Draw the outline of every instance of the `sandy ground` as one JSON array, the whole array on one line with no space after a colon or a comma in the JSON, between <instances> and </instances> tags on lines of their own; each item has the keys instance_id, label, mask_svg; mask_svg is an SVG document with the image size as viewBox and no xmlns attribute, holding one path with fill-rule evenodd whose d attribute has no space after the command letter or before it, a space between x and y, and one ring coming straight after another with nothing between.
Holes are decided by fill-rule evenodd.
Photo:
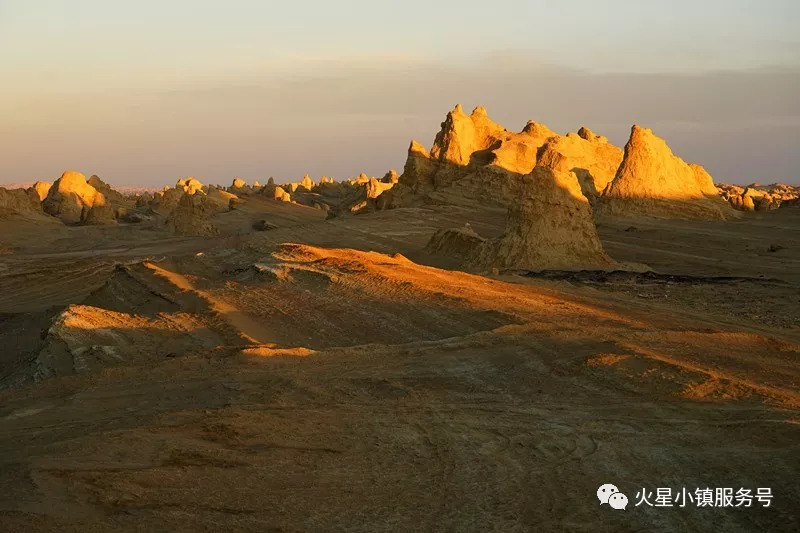
<instances>
[{"instance_id":1,"label":"sandy ground","mask_svg":"<svg viewBox=\"0 0 800 533\"><path fill-rule=\"evenodd\" d=\"M798 531L800 426L800 209L756 213L734 223L649 220L599 220L600 235L609 254L617 260L651 265L653 276L507 272L490 278L454 271L454 258L430 256L422 249L434 230L469 223L484 236L501 232L504 213L444 207L400 210L327 220L313 209L267 202L222 216L223 235L212 239L180 238L131 226L88 228L18 220L2 222L8 251L0 260L0 508L0 528L5 531L779 531ZM770 487L774 496L770 508L636 507L638 491L660 488ZM599 505L595 492L602 483L615 483L631 502L625 512ZM252 233L249 217L274 220L280 229Z\"/></svg>"}]
</instances>

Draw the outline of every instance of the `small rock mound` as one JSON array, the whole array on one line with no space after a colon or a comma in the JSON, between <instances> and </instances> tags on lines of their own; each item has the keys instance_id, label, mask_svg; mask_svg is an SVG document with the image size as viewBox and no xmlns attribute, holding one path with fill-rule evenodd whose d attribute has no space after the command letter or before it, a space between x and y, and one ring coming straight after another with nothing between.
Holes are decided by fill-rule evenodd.
<instances>
[{"instance_id":1,"label":"small rock mound","mask_svg":"<svg viewBox=\"0 0 800 533\"><path fill-rule=\"evenodd\" d=\"M234 194L238 196L244 196L252 194L256 192L254 188L249 186L243 179L237 177L232 180L232 184L227 190L228 193Z\"/></svg>"},{"instance_id":2,"label":"small rock mound","mask_svg":"<svg viewBox=\"0 0 800 533\"><path fill-rule=\"evenodd\" d=\"M192 195L199 191L204 192L206 188L200 181L192 177L187 177L189 178L180 179L177 181L175 189Z\"/></svg>"},{"instance_id":3,"label":"small rock mound","mask_svg":"<svg viewBox=\"0 0 800 533\"><path fill-rule=\"evenodd\" d=\"M276 186L273 192L273 198L280 201L289 202L291 201L291 197L290 193L286 192L281 186Z\"/></svg>"},{"instance_id":4,"label":"small rock mound","mask_svg":"<svg viewBox=\"0 0 800 533\"><path fill-rule=\"evenodd\" d=\"M278 226L265 220L260 220L253 223L252 228L257 231L268 231L273 230L278 228Z\"/></svg>"},{"instance_id":5,"label":"small rock mound","mask_svg":"<svg viewBox=\"0 0 800 533\"><path fill-rule=\"evenodd\" d=\"M467 266L484 271L495 268L504 269L540 270L547 269L604 269L614 266L615 262L605 253L597 233L589 203L582 193L578 180L574 173L559 171L538 165L532 172L523 177L520 199L510 205L504 234L498 238L485 241L468 257Z\"/></svg>"},{"instance_id":6,"label":"small rock mound","mask_svg":"<svg viewBox=\"0 0 800 533\"><path fill-rule=\"evenodd\" d=\"M209 219L212 215L220 211L220 204L202 193L192 195L185 193L181 198L175 208L167 217L165 221L166 228L179 235L202 236L214 236L219 234L219 230L213 225Z\"/></svg>"},{"instance_id":7,"label":"small rock mound","mask_svg":"<svg viewBox=\"0 0 800 533\"><path fill-rule=\"evenodd\" d=\"M442 229L435 232L427 244L425 250L430 253L441 254L465 258L474 252L480 245L484 243L485 239L478 234L467 224L461 228L452 228Z\"/></svg>"}]
</instances>

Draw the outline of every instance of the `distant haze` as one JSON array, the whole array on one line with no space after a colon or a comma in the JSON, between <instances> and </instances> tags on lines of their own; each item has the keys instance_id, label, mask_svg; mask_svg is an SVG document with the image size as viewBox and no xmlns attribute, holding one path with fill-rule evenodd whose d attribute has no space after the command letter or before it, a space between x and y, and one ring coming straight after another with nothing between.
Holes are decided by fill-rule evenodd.
<instances>
[{"instance_id":1,"label":"distant haze","mask_svg":"<svg viewBox=\"0 0 800 533\"><path fill-rule=\"evenodd\" d=\"M633 122L652 128L683 160L703 164L718 182L800 182L800 45L794 25L800 18L800 1L613 1L567 0L559 2L369 2L143 1L127 3L102 1L0 0L0 183L56 179L66 168L97 175L114 185L159 186L190 175L208 183L228 183L234 178L286 181L327 175L342 179L362 173L380 176L390 168L401 170L412 137L429 147L447 111L460 102L468 113L475 105L485 105L492 119L518 132L530 118L563 133L587 126L623 147Z\"/></svg>"}]
</instances>

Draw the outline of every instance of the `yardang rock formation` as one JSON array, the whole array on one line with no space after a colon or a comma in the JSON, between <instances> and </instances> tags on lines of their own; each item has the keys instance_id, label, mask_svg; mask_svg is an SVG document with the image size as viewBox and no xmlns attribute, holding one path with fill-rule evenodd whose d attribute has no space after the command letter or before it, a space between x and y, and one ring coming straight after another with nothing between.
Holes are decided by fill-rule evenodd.
<instances>
[{"instance_id":1,"label":"yardang rock formation","mask_svg":"<svg viewBox=\"0 0 800 533\"><path fill-rule=\"evenodd\" d=\"M629 142L625 146L624 158L612 182L607 186L599 203L599 212L615 216L647 215L677 218L723 219L735 216L734 211L721 198L708 173L700 165L690 165L674 155L664 140L658 137L649 129L633 125Z\"/></svg>"},{"instance_id":2,"label":"yardang rock formation","mask_svg":"<svg viewBox=\"0 0 800 533\"><path fill-rule=\"evenodd\" d=\"M510 205L504 234L498 238L485 241L479 245L467 260L467 265L478 270L503 269L537 270L552 269L606 269L614 266L615 262L606 254L599 239L588 200L582 193L576 175L572 172L559 171L543 166L538 166L522 178L520 199Z\"/></svg>"}]
</instances>

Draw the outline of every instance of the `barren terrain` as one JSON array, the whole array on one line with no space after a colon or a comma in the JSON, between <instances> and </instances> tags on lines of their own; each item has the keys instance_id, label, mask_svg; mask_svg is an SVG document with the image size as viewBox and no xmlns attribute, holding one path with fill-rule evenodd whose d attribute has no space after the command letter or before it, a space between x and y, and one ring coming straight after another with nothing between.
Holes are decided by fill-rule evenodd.
<instances>
[{"instance_id":1,"label":"barren terrain","mask_svg":"<svg viewBox=\"0 0 800 533\"><path fill-rule=\"evenodd\" d=\"M505 217L503 209L425 206L328 219L311 207L252 198L240 209L217 215L218 237L178 237L134 225L74 226L16 218L1 222L7 254L0 256L0 484L0 523L5 531L218 530L283 531L796 531L800 442L800 211L788 208L747 214L742 220L599 219L598 232L608 254L617 261L650 265L652 272L503 272L482 276L457 271L451 258L424 250L435 230L469 224L484 237L500 235ZM771 486L773 505L746 509L634 507L637 489ZM594 492L602 483L615 483L632 502L624 513L599 505ZM260 233L249 228L255 218L267 218L278 228Z\"/></svg>"}]
</instances>

